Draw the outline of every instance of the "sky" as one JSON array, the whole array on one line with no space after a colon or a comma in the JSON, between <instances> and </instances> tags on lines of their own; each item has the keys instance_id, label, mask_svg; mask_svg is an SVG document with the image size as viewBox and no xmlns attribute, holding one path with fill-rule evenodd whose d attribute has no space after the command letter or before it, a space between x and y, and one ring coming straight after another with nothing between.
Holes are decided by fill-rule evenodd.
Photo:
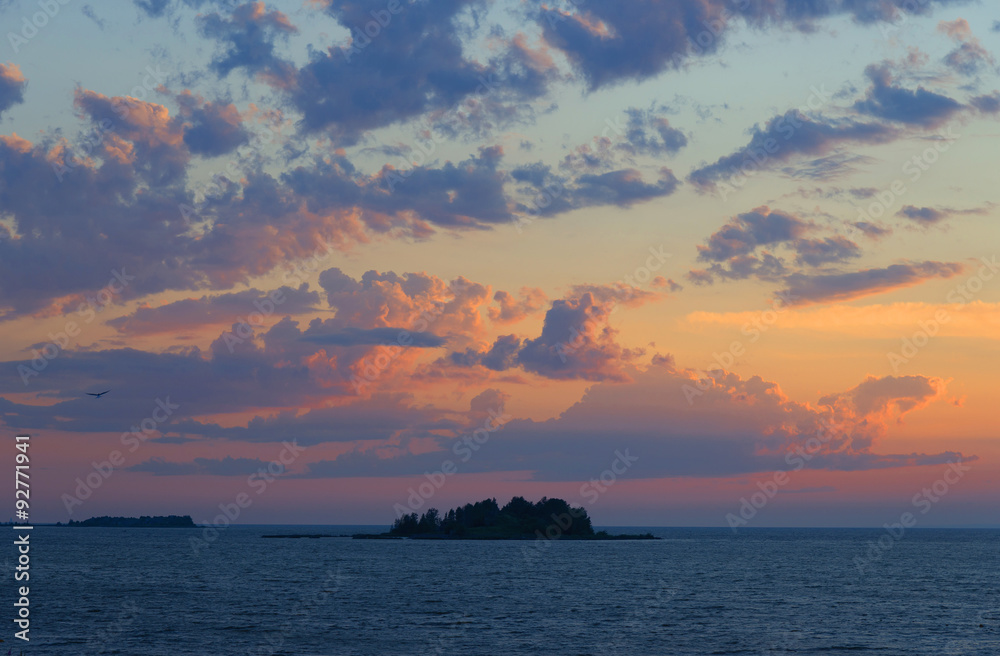
<instances>
[{"instance_id":1,"label":"sky","mask_svg":"<svg viewBox=\"0 0 1000 656\"><path fill-rule=\"evenodd\" d=\"M321 0L281 3L198 0L138 0L109 6L75 0L0 0L0 419L7 435L31 434L32 520L50 523L103 515L178 514L252 524L390 524L398 515L491 498L556 496L586 507L598 526L884 526L910 512L919 527L1000 526L1000 442L996 425L996 366L1000 359L1000 290L995 165L1000 109L1000 15L991 3L954 0L578 0L538 3L509 0Z\"/></svg>"}]
</instances>

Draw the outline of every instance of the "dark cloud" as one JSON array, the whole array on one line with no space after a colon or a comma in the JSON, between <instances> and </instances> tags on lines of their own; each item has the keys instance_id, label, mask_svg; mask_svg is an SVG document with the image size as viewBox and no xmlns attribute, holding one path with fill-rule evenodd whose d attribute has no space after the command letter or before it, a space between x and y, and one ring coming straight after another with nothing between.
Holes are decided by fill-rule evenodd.
<instances>
[{"instance_id":1,"label":"dark cloud","mask_svg":"<svg viewBox=\"0 0 1000 656\"><path fill-rule=\"evenodd\" d=\"M594 206L613 205L624 207L656 198L672 195L680 183L669 168L662 167L659 171L659 178L655 183L647 182L640 171L633 169L617 170L599 174L584 174L572 179L554 174L549 166L539 163L517 168L512 171L511 176L517 182L528 182L533 186L520 188L521 193L529 198L517 205L517 210L525 214L545 216L553 216L573 210Z\"/></svg>"},{"instance_id":2,"label":"dark cloud","mask_svg":"<svg viewBox=\"0 0 1000 656\"><path fill-rule=\"evenodd\" d=\"M688 143L686 135L681 131L670 126L669 122L665 117L659 116L650 110L643 110L636 108L628 108L626 112L628 119L624 137L627 142L618 146L632 154L640 154L653 156L672 155L678 152Z\"/></svg>"},{"instance_id":3,"label":"dark cloud","mask_svg":"<svg viewBox=\"0 0 1000 656\"><path fill-rule=\"evenodd\" d=\"M857 170L858 164L874 162L874 158L843 152L836 152L829 155L799 163L782 169L784 173L792 177L820 181L830 181L847 175Z\"/></svg>"},{"instance_id":4,"label":"dark cloud","mask_svg":"<svg viewBox=\"0 0 1000 656\"><path fill-rule=\"evenodd\" d=\"M449 356L453 364L463 367L468 367L480 365L493 371L503 371L517 366L519 353L522 345L521 339L514 335L499 336L492 346L487 351L480 351L470 348L463 352L455 352Z\"/></svg>"},{"instance_id":5,"label":"dark cloud","mask_svg":"<svg viewBox=\"0 0 1000 656\"><path fill-rule=\"evenodd\" d=\"M949 97L932 92L920 87L915 91L893 85L892 74L887 64L867 66L866 74L872 82L864 100L855 103L854 109L861 113L896 122L925 127L935 127L947 120L963 108L962 104Z\"/></svg>"},{"instance_id":6,"label":"dark cloud","mask_svg":"<svg viewBox=\"0 0 1000 656\"><path fill-rule=\"evenodd\" d=\"M27 82L17 65L0 63L0 117L2 117L3 113L15 105L23 103L24 99L24 91L27 85Z\"/></svg>"},{"instance_id":7,"label":"dark cloud","mask_svg":"<svg viewBox=\"0 0 1000 656\"><path fill-rule=\"evenodd\" d=\"M811 118L796 110L790 110L783 115L772 118L763 128L755 127L750 142L745 146L711 164L703 166L691 172L688 179L699 188L712 189L719 182L753 173L759 170L771 168L798 155L822 155L841 144L848 143L879 144L890 141L896 137L896 131L886 125L859 122L847 119L838 120Z\"/></svg>"},{"instance_id":8,"label":"dark cloud","mask_svg":"<svg viewBox=\"0 0 1000 656\"><path fill-rule=\"evenodd\" d=\"M990 52L982 46L978 39L974 37L967 21L961 18L950 22L942 21L938 26L938 30L952 38L957 44L955 48L944 57L944 64L959 73L968 76L974 76L986 69L995 68L996 64L995 60Z\"/></svg>"},{"instance_id":9,"label":"dark cloud","mask_svg":"<svg viewBox=\"0 0 1000 656\"><path fill-rule=\"evenodd\" d=\"M385 27L373 22L380 32L373 38L362 32L373 19L371 12L387 11L383 0L360 0L356 2L328 1L325 10L351 32L351 42L344 46L333 46L325 52L314 53L310 62L296 72L291 98L302 119L306 131L329 130L338 142L355 143L365 131L413 118L431 110L455 107L468 95L486 90L482 81L488 73L485 67L465 58L456 22L457 13L467 8L481 6L482 2L466 0L444 0L426 3L400 3L402 13L392 16Z\"/></svg>"},{"instance_id":10,"label":"dark cloud","mask_svg":"<svg viewBox=\"0 0 1000 656\"><path fill-rule=\"evenodd\" d=\"M607 321L611 308L608 303L603 303L591 293L585 293L576 298L555 300L546 313L541 335L535 339L526 339L517 356L517 362L526 371L555 379L612 380L627 380L623 365L635 355L615 342L616 331L609 326Z\"/></svg>"},{"instance_id":11,"label":"dark cloud","mask_svg":"<svg viewBox=\"0 0 1000 656\"><path fill-rule=\"evenodd\" d=\"M229 17L216 12L198 16L199 30L203 36L216 40L222 45L221 50L213 59L210 66L220 77L224 77L236 69L242 68L253 74L263 76L269 83L279 86L291 84L295 68L275 54L276 39L296 33L297 29L282 12L275 10L267 11L263 2L251 2L235 7Z\"/></svg>"},{"instance_id":12,"label":"dark cloud","mask_svg":"<svg viewBox=\"0 0 1000 656\"><path fill-rule=\"evenodd\" d=\"M106 22L99 18L91 5L83 5L81 8L81 13L89 19L102 31L103 31L106 26Z\"/></svg>"},{"instance_id":13,"label":"dark cloud","mask_svg":"<svg viewBox=\"0 0 1000 656\"><path fill-rule=\"evenodd\" d=\"M670 2L639 0L623 3L612 0L574 0L570 11L543 5L538 20L549 43L563 52L583 75L591 90L631 80L643 80L685 65L689 59L715 53L735 24L762 28L778 25L809 32L815 31L815 20L846 14L861 23L896 21L908 14L927 14L936 6L954 4L962 0L930 0L926 2L907 0L846 0L840 1L812 0L805 2L782 0L735 2L728 0L677 0Z\"/></svg>"},{"instance_id":14,"label":"dark cloud","mask_svg":"<svg viewBox=\"0 0 1000 656\"><path fill-rule=\"evenodd\" d=\"M861 249L856 243L842 236L836 236L819 239L798 239L793 245L798 254L797 261L801 264L805 264L816 267L833 263L840 263L861 256Z\"/></svg>"},{"instance_id":15,"label":"dark cloud","mask_svg":"<svg viewBox=\"0 0 1000 656\"><path fill-rule=\"evenodd\" d=\"M861 221L850 224L859 230L867 237L874 239L878 239L891 234L892 230L889 228L866 221Z\"/></svg>"},{"instance_id":16,"label":"dark cloud","mask_svg":"<svg viewBox=\"0 0 1000 656\"><path fill-rule=\"evenodd\" d=\"M573 194L576 199L582 200L585 205L616 205L620 207L627 207L639 202L670 195L676 190L680 182L668 168L661 168L658 181L654 183L647 183L639 171L632 169L610 172L598 175L584 175L577 178Z\"/></svg>"},{"instance_id":17,"label":"dark cloud","mask_svg":"<svg viewBox=\"0 0 1000 656\"><path fill-rule=\"evenodd\" d=\"M191 155L183 140L184 124L170 118L168 109L164 106L127 97L110 97L79 87L75 92L74 105L89 118L100 136L98 146L106 162L125 164L152 186L159 187L178 184L183 181Z\"/></svg>"},{"instance_id":18,"label":"dark cloud","mask_svg":"<svg viewBox=\"0 0 1000 656\"><path fill-rule=\"evenodd\" d=\"M357 1L325 0L322 10L350 32L348 43L312 51L308 63L297 70L273 55L277 27L255 29L253 40L244 35L249 21L215 17L202 31L226 44L226 55L215 62L220 75L240 66L262 74L273 87L281 89L301 117L301 128L305 133L325 132L341 145L357 144L368 131L425 116L449 139L463 132L481 135L509 122L518 122L532 115L526 103L545 94L556 70L546 53L531 49L521 34L505 40L505 47L485 64L466 57L460 16L471 12L474 16L487 7L486 0L442 0L431 2L364 0Z\"/></svg>"},{"instance_id":19,"label":"dark cloud","mask_svg":"<svg viewBox=\"0 0 1000 656\"><path fill-rule=\"evenodd\" d=\"M184 128L183 140L193 154L211 157L227 154L249 141L249 132L244 128L241 116L235 106L230 103L213 102L205 102L186 91L177 97L181 109L180 114L187 123Z\"/></svg>"},{"instance_id":20,"label":"dark cloud","mask_svg":"<svg viewBox=\"0 0 1000 656\"><path fill-rule=\"evenodd\" d=\"M937 223L947 218L948 214L947 212L928 207L918 207L911 205L906 205L897 212L897 216L901 216L921 224L926 225Z\"/></svg>"},{"instance_id":21,"label":"dark cloud","mask_svg":"<svg viewBox=\"0 0 1000 656\"><path fill-rule=\"evenodd\" d=\"M843 301L911 286L935 278L950 278L960 273L963 269L961 264L929 261L918 263L895 264L884 268L869 269L848 273L810 275L799 273L789 275L786 279L787 287L782 293L802 304Z\"/></svg>"},{"instance_id":22,"label":"dark cloud","mask_svg":"<svg viewBox=\"0 0 1000 656\"><path fill-rule=\"evenodd\" d=\"M166 12L171 3L171 0L133 0L133 4L140 10L148 16L155 18L163 16Z\"/></svg>"},{"instance_id":23,"label":"dark cloud","mask_svg":"<svg viewBox=\"0 0 1000 656\"><path fill-rule=\"evenodd\" d=\"M408 226L421 234L427 234L418 222L415 226L411 217L417 216L421 221L449 227L483 227L512 220L504 188L505 173L498 168L504 152L499 147L481 148L477 155L459 163L448 162L437 168L429 166L415 166L402 169L386 166L377 174L369 176L358 173L347 160L317 161L313 167L299 167L282 175L290 191L306 200L311 211L318 213L360 210L360 219L374 231L382 233L395 227Z\"/></svg>"},{"instance_id":24,"label":"dark cloud","mask_svg":"<svg viewBox=\"0 0 1000 656\"><path fill-rule=\"evenodd\" d=\"M698 259L702 261L721 262L737 256L749 254L760 246L776 244L796 239L809 228L806 223L796 217L777 210L772 210L765 206L737 216L709 237L707 245L697 247L699 252Z\"/></svg>"},{"instance_id":25,"label":"dark cloud","mask_svg":"<svg viewBox=\"0 0 1000 656\"><path fill-rule=\"evenodd\" d=\"M970 100L970 104L977 109L980 113L993 115L994 114L1000 113L1000 91L994 91L992 94L976 96Z\"/></svg>"}]
</instances>

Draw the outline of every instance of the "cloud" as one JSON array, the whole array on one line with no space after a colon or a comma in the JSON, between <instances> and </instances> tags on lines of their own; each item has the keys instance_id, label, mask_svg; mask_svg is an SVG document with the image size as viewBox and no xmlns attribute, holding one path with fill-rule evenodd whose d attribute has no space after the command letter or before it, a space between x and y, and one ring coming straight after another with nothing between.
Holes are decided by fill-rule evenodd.
<instances>
[{"instance_id":1,"label":"cloud","mask_svg":"<svg viewBox=\"0 0 1000 656\"><path fill-rule=\"evenodd\" d=\"M656 115L653 111L634 108L627 108L626 112L628 119L624 137L626 142L618 145L618 147L634 155L639 154L653 156L673 155L687 145L688 141L686 135L681 131L670 126L669 121L664 117Z\"/></svg>"},{"instance_id":2,"label":"cloud","mask_svg":"<svg viewBox=\"0 0 1000 656\"><path fill-rule=\"evenodd\" d=\"M466 57L461 16L485 8L484 0L442 0L434 2L400 2L391 11L383 0L361 0L357 2L318 1L322 11L350 32L347 42L310 52L309 61L298 69L274 54L274 41L293 29L279 12L264 12L260 3L250 12L245 5L234 10L232 19L213 14L202 21L202 33L223 43L224 51L213 64L220 76L241 67L259 75L280 91L301 117L300 128L306 134L325 132L340 146L358 144L368 131L426 116L433 122L441 118L433 113L453 112L462 105L462 114L449 117L458 121L443 130L481 132L496 122L518 121L529 108L525 104L544 94L557 71L544 48L532 49L522 34L504 40L504 46L485 64Z\"/></svg>"},{"instance_id":3,"label":"cloud","mask_svg":"<svg viewBox=\"0 0 1000 656\"><path fill-rule=\"evenodd\" d=\"M504 325L518 322L542 309L547 301L547 297L541 289L524 287L519 292L520 299L515 299L510 293L501 290L496 292L493 299L497 306L489 307L489 315L492 322L499 325Z\"/></svg>"},{"instance_id":4,"label":"cloud","mask_svg":"<svg viewBox=\"0 0 1000 656\"><path fill-rule=\"evenodd\" d=\"M722 262L734 257L750 254L760 246L795 240L809 228L806 223L794 216L763 206L739 215L710 236L707 245L698 245L698 259L702 261Z\"/></svg>"},{"instance_id":5,"label":"cloud","mask_svg":"<svg viewBox=\"0 0 1000 656\"><path fill-rule=\"evenodd\" d=\"M150 473L157 476L188 476L192 475L211 476L245 476L261 469L266 471L270 463L257 459L227 457L220 459L196 458L191 462L172 462L159 458L153 458L127 468L127 471Z\"/></svg>"},{"instance_id":6,"label":"cloud","mask_svg":"<svg viewBox=\"0 0 1000 656\"><path fill-rule=\"evenodd\" d=\"M677 189L680 183L669 168L661 167L657 182L647 182L641 172L635 169L620 169L598 174L585 174L572 178L555 175L547 165L539 163L514 168L511 172L511 178L517 182L530 183L531 187L521 188L522 194L531 196L529 202L518 203L515 208L521 213L551 216L586 207L612 205L627 207L656 198L669 196Z\"/></svg>"},{"instance_id":7,"label":"cloud","mask_svg":"<svg viewBox=\"0 0 1000 656\"><path fill-rule=\"evenodd\" d=\"M517 355L517 363L526 371L549 378L563 380L573 379L594 380L628 380L624 365L640 354L621 347L615 340L617 331L607 324L614 302L588 290L576 296L554 301L545 316L541 335L533 339L526 339Z\"/></svg>"},{"instance_id":8,"label":"cloud","mask_svg":"<svg viewBox=\"0 0 1000 656\"><path fill-rule=\"evenodd\" d=\"M670 2L651 0L634 0L626 4L609 0L575 0L571 11L543 5L537 19L549 44L563 52L585 79L590 90L631 81L640 81L655 77L665 71L684 67L690 59L717 53L735 24L764 29L775 26L810 32L815 30L815 21L845 14L864 24L880 21L897 22L904 16L929 13L934 5L950 5L956 0L942 0L916 3L897 0L882 2L746 2L734 3L729 0L677 0Z\"/></svg>"},{"instance_id":9,"label":"cloud","mask_svg":"<svg viewBox=\"0 0 1000 656\"><path fill-rule=\"evenodd\" d=\"M795 273L786 277L787 288L781 293L794 300L795 304L801 304L844 301L911 286L935 278L950 278L960 273L963 269L962 264L925 261L918 263L894 264L884 268L867 269L855 272L811 275Z\"/></svg>"},{"instance_id":10,"label":"cloud","mask_svg":"<svg viewBox=\"0 0 1000 656\"><path fill-rule=\"evenodd\" d=\"M99 18L91 5L83 5L81 8L81 13L89 19L102 31L106 28L106 23L103 19Z\"/></svg>"},{"instance_id":11,"label":"cloud","mask_svg":"<svg viewBox=\"0 0 1000 656\"><path fill-rule=\"evenodd\" d=\"M850 224L859 230L867 237L871 239L879 239L888 235L893 231L889 228L867 221L860 221Z\"/></svg>"},{"instance_id":12,"label":"cloud","mask_svg":"<svg viewBox=\"0 0 1000 656\"><path fill-rule=\"evenodd\" d=\"M943 207L939 208L923 207L918 207L911 205L906 205L899 210L896 215L906 218L923 227L927 227L937 224L954 215L982 215L987 213L992 207L992 203L988 203L986 206L966 209L959 209Z\"/></svg>"},{"instance_id":13,"label":"cloud","mask_svg":"<svg viewBox=\"0 0 1000 656\"><path fill-rule=\"evenodd\" d=\"M782 257L762 248L786 248L795 253L797 264L815 267L860 257L861 249L856 243L840 235L820 238L806 238L803 234L815 228L799 218L763 205L750 212L739 214L710 236L706 244L697 246L699 261L712 263L707 270L693 270L688 273L688 279L695 284L711 284L716 276L729 280L741 280L751 277L767 280L777 280L789 273Z\"/></svg>"},{"instance_id":14,"label":"cloud","mask_svg":"<svg viewBox=\"0 0 1000 656\"><path fill-rule=\"evenodd\" d=\"M823 155L838 146L847 143L880 144L893 140L898 134L893 128L877 123L867 123L846 119L825 119L808 117L797 110L790 110L783 115L774 117L766 123L763 129L755 127L751 139L747 145L709 164L693 170L687 179L702 190L712 190L719 181L733 180L760 170L771 168L798 155Z\"/></svg>"},{"instance_id":15,"label":"cloud","mask_svg":"<svg viewBox=\"0 0 1000 656\"><path fill-rule=\"evenodd\" d=\"M943 380L921 376L890 376L879 378L869 375L861 384L843 393L825 396L819 399L819 405L832 407L840 414L865 418L880 417L884 420L903 414L924 406L935 400L943 397L945 386Z\"/></svg>"},{"instance_id":16,"label":"cloud","mask_svg":"<svg viewBox=\"0 0 1000 656\"><path fill-rule=\"evenodd\" d=\"M983 114L995 114L1000 113L1000 91L994 91L992 94L976 96L970 100L970 104L978 111Z\"/></svg>"},{"instance_id":17,"label":"cloud","mask_svg":"<svg viewBox=\"0 0 1000 656\"><path fill-rule=\"evenodd\" d=\"M186 91L176 97L180 107L180 115L188 122L185 126L183 140L193 154L210 157L223 155L231 152L249 141L250 135L243 125L242 118L235 106L230 103L219 103L206 102Z\"/></svg>"},{"instance_id":18,"label":"cloud","mask_svg":"<svg viewBox=\"0 0 1000 656\"><path fill-rule=\"evenodd\" d=\"M404 449L410 440L426 439L436 434L451 434L463 425L461 413L451 413L428 406L418 407L410 395L397 393L379 393L367 398L336 406L311 409L305 412L283 411L269 417L254 417L244 426L222 426L206 421L186 421L177 424L176 430L234 442L267 443L293 440L304 446L333 443L370 443L389 450Z\"/></svg>"},{"instance_id":19,"label":"cloud","mask_svg":"<svg viewBox=\"0 0 1000 656\"><path fill-rule=\"evenodd\" d=\"M106 322L121 334L134 335L147 335L169 333L176 334L205 326L230 325L240 317L246 320L251 314L268 310L281 316L300 314L314 310L320 301L318 292L308 290L308 284L304 283L297 289L286 286L267 292L251 289L240 292L201 297L197 299L184 299L158 306L142 306L129 314Z\"/></svg>"},{"instance_id":20,"label":"cloud","mask_svg":"<svg viewBox=\"0 0 1000 656\"><path fill-rule=\"evenodd\" d=\"M236 6L228 18L216 12L199 16L198 23L201 34L219 42L222 47L209 66L221 77L226 77L234 70L243 68L253 75L257 75L276 86L286 85L293 77L294 67L275 54L275 44L278 39L299 32L296 28L280 10L267 11L263 2L257 1Z\"/></svg>"},{"instance_id":21,"label":"cloud","mask_svg":"<svg viewBox=\"0 0 1000 656\"><path fill-rule=\"evenodd\" d=\"M23 103L24 99L24 92L28 83L17 65L11 63L5 64L0 63L0 117L2 117L3 113L15 105Z\"/></svg>"},{"instance_id":22,"label":"cloud","mask_svg":"<svg viewBox=\"0 0 1000 656\"><path fill-rule=\"evenodd\" d=\"M861 250L856 243L842 236L836 236L822 239L801 239L794 242L794 247L798 254L797 262L816 267L826 264L843 262L861 256Z\"/></svg>"},{"instance_id":23,"label":"cloud","mask_svg":"<svg viewBox=\"0 0 1000 656\"><path fill-rule=\"evenodd\" d=\"M481 148L478 154L458 163L448 162L439 167L425 166L397 167L385 165L379 173L369 176L360 174L347 159L339 158L329 161L317 161L312 168L299 167L284 174L283 178L291 191L306 201L313 212L357 212L360 220L374 232L387 232L394 227L409 225L420 237L429 234L426 223L455 228L482 228L512 220L504 189L505 173L498 168L504 153L499 147Z\"/></svg>"},{"instance_id":24,"label":"cloud","mask_svg":"<svg viewBox=\"0 0 1000 656\"><path fill-rule=\"evenodd\" d=\"M7 416L28 428L56 427L64 431L120 430L120 416L135 414L136 408L171 391L183 408L174 419L295 408L345 399L356 399L399 388L407 389L410 374L423 349L448 344L459 351L485 338L485 316L491 294L490 288L460 277L450 282L422 273L367 272L359 281L332 268L319 277L334 311L331 318L315 318L305 327L287 316L268 328L260 327L249 315L255 311L254 301L262 298L256 290L172 305L162 312L139 312L117 325L148 335L157 321L216 321L238 307L232 323L204 351L195 346L156 354L127 348L99 350L65 349L45 366L44 375L28 377L30 389L58 402L49 406L11 405ZM96 385L122 390L103 408L112 415L98 413L95 406L81 403L82 392ZM318 299L302 285L288 300L305 308ZM6 383L0 380L0 393L26 390L20 376L14 374ZM33 371L30 349L23 360L7 363L11 372Z\"/></svg>"},{"instance_id":25,"label":"cloud","mask_svg":"<svg viewBox=\"0 0 1000 656\"><path fill-rule=\"evenodd\" d=\"M914 91L893 85L893 78L888 65L884 63L879 65L869 65L865 71L872 83L864 99L855 103L854 109L861 113L904 124L925 127L935 127L946 121L963 108L962 104L949 97L932 92L920 87Z\"/></svg>"},{"instance_id":26,"label":"cloud","mask_svg":"<svg viewBox=\"0 0 1000 656\"><path fill-rule=\"evenodd\" d=\"M557 417L542 422L516 418L490 436L489 446L464 461L452 447L456 437L438 440L438 449L416 454L379 455L372 450L356 450L334 459L311 463L308 477L388 476L416 475L439 469L443 461L451 459L462 473L501 472L527 472L534 481L586 481L605 468L617 451L637 459L630 469L630 477L649 478L672 476L712 477L805 468L850 471L937 464L960 458L973 461L975 457L949 452L930 454L886 454L873 452L872 447L900 418L942 398L943 382L919 376L868 380L846 393L826 395L817 406L790 400L776 384L754 377L745 380L734 374L718 372L700 384L704 389L691 405L685 399L685 387L696 391L694 374L666 363L643 371L631 370L628 382L600 382L590 388L581 399ZM814 437L821 443L810 459L792 459L795 450Z\"/></svg>"},{"instance_id":27,"label":"cloud","mask_svg":"<svg viewBox=\"0 0 1000 656\"><path fill-rule=\"evenodd\" d=\"M646 183L639 171L633 169L617 171L596 175L584 175L577 178L574 196L586 205L616 205L620 207L627 207L638 202L669 195L675 191L679 183L677 179L669 169L661 167L659 180L655 183Z\"/></svg>"},{"instance_id":28,"label":"cloud","mask_svg":"<svg viewBox=\"0 0 1000 656\"><path fill-rule=\"evenodd\" d=\"M956 48L947 54L942 61L950 68L963 75L974 76L984 69L996 67L996 62L991 53L982 46L978 39L973 36L970 26L966 20L960 18L950 22L942 20L938 25L938 31L944 33L957 42Z\"/></svg>"},{"instance_id":29,"label":"cloud","mask_svg":"<svg viewBox=\"0 0 1000 656\"><path fill-rule=\"evenodd\" d=\"M301 337L303 341L321 345L345 346L391 344L398 341L401 333L405 333L407 345L418 348L435 348L445 345L445 340L435 335L425 332L412 332L396 327L383 327L364 330L356 328L345 328L338 331L318 334L314 333Z\"/></svg>"},{"instance_id":30,"label":"cloud","mask_svg":"<svg viewBox=\"0 0 1000 656\"><path fill-rule=\"evenodd\" d=\"M928 225L940 222L949 216L947 212L927 207L916 207L912 205L906 205L897 212L897 216L901 216L924 225Z\"/></svg>"},{"instance_id":31,"label":"cloud","mask_svg":"<svg viewBox=\"0 0 1000 656\"><path fill-rule=\"evenodd\" d=\"M522 340L515 335L504 335L497 338L493 345L487 351L480 351L474 348L470 348L463 352L453 352L449 357L454 365L462 367L469 367L480 365L492 371L505 371L518 365L518 355L522 346Z\"/></svg>"}]
</instances>

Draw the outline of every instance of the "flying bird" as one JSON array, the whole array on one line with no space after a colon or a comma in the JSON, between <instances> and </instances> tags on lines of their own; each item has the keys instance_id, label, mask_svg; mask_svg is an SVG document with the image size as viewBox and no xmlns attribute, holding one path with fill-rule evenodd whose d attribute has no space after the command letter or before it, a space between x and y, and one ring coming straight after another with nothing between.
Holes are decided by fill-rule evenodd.
<instances>
[{"instance_id":1,"label":"flying bird","mask_svg":"<svg viewBox=\"0 0 1000 656\"><path fill-rule=\"evenodd\" d=\"M111 391L110 389L99 393L87 393L88 395L93 396L96 398L99 398Z\"/></svg>"}]
</instances>

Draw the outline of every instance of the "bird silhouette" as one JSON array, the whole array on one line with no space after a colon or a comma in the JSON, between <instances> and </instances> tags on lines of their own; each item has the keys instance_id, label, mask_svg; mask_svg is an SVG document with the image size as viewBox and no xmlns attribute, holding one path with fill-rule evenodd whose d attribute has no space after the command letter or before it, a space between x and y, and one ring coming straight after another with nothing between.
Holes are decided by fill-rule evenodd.
<instances>
[{"instance_id":1,"label":"bird silhouette","mask_svg":"<svg viewBox=\"0 0 1000 656\"><path fill-rule=\"evenodd\" d=\"M99 398L111 391L110 389L99 393L87 393L88 395L93 396L96 398Z\"/></svg>"}]
</instances>

